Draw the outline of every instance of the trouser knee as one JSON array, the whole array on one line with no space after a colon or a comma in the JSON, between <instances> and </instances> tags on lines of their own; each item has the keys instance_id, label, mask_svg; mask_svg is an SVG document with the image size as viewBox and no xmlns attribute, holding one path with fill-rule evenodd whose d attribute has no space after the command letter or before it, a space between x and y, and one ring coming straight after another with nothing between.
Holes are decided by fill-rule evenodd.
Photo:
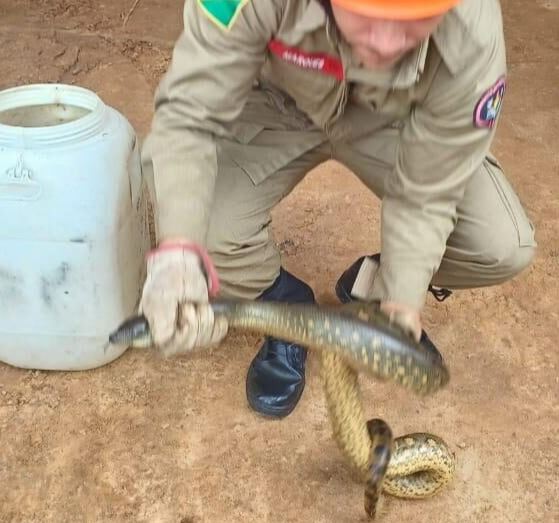
<instances>
[{"instance_id":1,"label":"trouser knee","mask_svg":"<svg viewBox=\"0 0 559 523\"><path fill-rule=\"evenodd\" d=\"M518 275L530 266L535 256L536 248L533 246L521 246L515 245L497 259L495 270L496 276L499 280L504 281L509 280Z\"/></svg>"},{"instance_id":2,"label":"trouser knee","mask_svg":"<svg viewBox=\"0 0 559 523\"><path fill-rule=\"evenodd\" d=\"M207 247L208 251L217 271L220 283L220 296L224 298L239 299L255 299L272 286L280 274L280 267L281 263L279 253L272 244L252 245L238 245L225 240L218 242L210 242Z\"/></svg>"},{"instance_id":3,"label":"trouser knee","mask_svg":"<svg viewBox=\"0 0 559 523\"><path fill-rule=\"evenodd\" d=\"M497 249L493 246L492 250L483 255L478 254L469 256L458 255L453 252L453 256L445 256L442 261L439 270L435 275L432 281L433 285L455 289L478 288L500 284L512 279L526 269L531 263L535 254L536 246L519 246L517 241L515 245L503 246Z\"/></svg>"}]
</instances>

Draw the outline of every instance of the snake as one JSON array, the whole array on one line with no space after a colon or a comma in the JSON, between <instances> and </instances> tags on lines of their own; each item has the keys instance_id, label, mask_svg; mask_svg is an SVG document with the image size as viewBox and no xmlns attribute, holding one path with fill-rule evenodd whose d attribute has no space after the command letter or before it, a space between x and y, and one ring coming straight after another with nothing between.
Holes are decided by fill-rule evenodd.
<instances>
[{"instance_id":1,"label":"snake","mask_svg":"<svg viewBox=\"0 0 559 523\"><path fill-rule=\"evenodd\" d=\"M282 339L307 347L318 354L321 380L334 439L351 470L364 485L364 509L370 520L376 518L382 493L405 499L420 499L432 496L449 484L455 473L455 456L443 439L430 433L419 432L394 438L390 427L381 418L366 421L358 379L361 374L383 381L391 381L421 396L434 393L449 383L449 372L439 352L414 341L400 326L392 322L380 309L378 302L355 302L339 305L327 305L239 300L213 300L211 304L214 314L225 316L230 327ZM143 314L127 318L109 337L109 343L140 347L153 346L149 324Z\"/></svg>"}]
</instances>

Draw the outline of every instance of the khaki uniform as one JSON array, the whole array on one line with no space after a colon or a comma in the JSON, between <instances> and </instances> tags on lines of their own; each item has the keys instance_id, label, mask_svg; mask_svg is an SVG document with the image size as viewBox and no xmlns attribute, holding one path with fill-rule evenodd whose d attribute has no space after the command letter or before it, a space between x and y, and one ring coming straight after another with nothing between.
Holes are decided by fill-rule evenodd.
<instances>
[{"instance_id":1,"label":"khaki uniform","mask_svg":"<svg viewBox=\"0 0 559 523\"><path fill-rule=\"evenodd\" d=\"M498 0L465 0L446 15L434 34L390 71L371 71L357 67L345 42L317 0L277 0L241 2L229 20L203 0L189 0L184 7L185 28L176 45L170 69L157 90L154 123L143 149L144 172L153 176L153 188L157 202L157 224L160 237L185 236L206 246L215 263L226 295L253 299L272 284L279 272L280 256L270 236L270 211L313 168L331 158L343 163L382 200L381 237L382 262L371 290L371 297L422 307L429 283L454 289L498 284L508 279L530 264L535 246L533 228L496 160L489 154L506 74L505 49Z\"/></svg>"}]
</instances>

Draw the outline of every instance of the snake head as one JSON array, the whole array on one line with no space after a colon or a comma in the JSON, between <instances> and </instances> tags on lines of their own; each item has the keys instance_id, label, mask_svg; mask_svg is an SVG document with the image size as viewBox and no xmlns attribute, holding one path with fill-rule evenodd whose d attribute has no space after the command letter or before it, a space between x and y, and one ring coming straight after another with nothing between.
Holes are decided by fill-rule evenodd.
<instances>
[{"instance_id":1,"label":"snake head","mask_svg":"<svg viewBox=\"0 0 559 523\"><path fill-rule=\"evenodd\" d=\"M136 347L149 347L152 343L151 332L147 320L144 315L139 315L126 320L113 332L109 336L109 343L116 345L126 345Z\"/></svg>"}]
</instances>

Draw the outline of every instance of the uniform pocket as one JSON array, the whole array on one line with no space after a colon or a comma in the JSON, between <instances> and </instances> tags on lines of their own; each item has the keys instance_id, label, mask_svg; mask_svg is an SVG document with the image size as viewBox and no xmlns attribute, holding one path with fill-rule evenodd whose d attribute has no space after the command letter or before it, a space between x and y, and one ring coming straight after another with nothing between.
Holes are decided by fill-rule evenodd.
<instances>
[{"instance_id":1,"label":"uniform pocket","mask_svg":"<svg viewBox=\"0 0 559 523\"><path fill-rule=\"evenodd\" d=\"M221 154L225 154L228 160L232 162L246 173L255 185L258 185L293 161L299 158L307 152L324 142L324 137L320 132L278 131L264 129L245 144L224 140L219 142Z\"/></svg>"},{"instance_id":2,"label":"uniform pocket","mask_svg":"<svg viewBox=\"0 0 559 523\"><path fill-rule=\"evenodd\" d=\"M239 121L241 122L237 122L233 125L232 134L233 139L241 144L248 144L259 134L265 129L264 125L258 123Z\"/></svg>"},{"instance_id":3,"label":"uniform pocket","mask_svg":"<svg viewBox=\"0 0 559 523\"><path fill-rule=\"evenodd\" d=\"M274 98L270 98L270 90L254 89L240 117L231 127L231 139L218 139L220 153L225 155L221 161L231 161L246 173L256 186L291 162L325 141L324 134L307 121L303 121L301 115L290 107L287 98L278 100L279 92L274 91Z\"/></svg>"},{"instance_id":4,"label":"uniform pocket","mask_svg":"<svg viewBox=\"0 0 559 523\"><path fill-rule=\"evenodd\" d=\"M503 171L495 157L488 155L484 164L487 171L492 180L501 199L516 229L520 247L528 247L535 246L534 227L526 214L524 209L515 191L505 176Z\"/></svg>"}]
</instances>

